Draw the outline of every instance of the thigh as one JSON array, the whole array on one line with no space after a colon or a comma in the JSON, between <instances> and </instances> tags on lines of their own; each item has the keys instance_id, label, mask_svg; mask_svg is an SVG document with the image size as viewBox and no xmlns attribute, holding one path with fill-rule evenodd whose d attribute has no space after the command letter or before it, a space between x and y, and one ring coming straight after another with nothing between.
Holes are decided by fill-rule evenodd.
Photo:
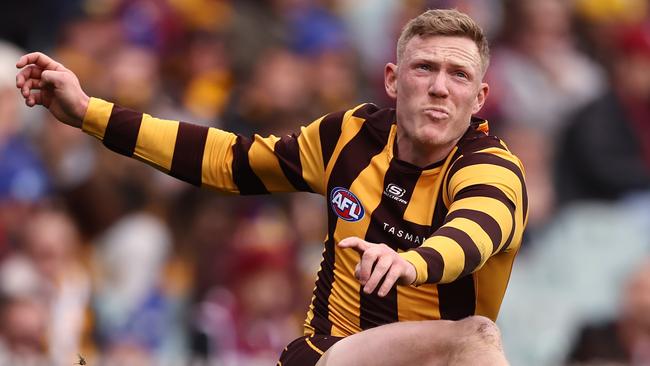
<instances>
[{"instance_id":1,"label":"thigh","mask_svg":"<svg viewBox=\"0 0 650 366\"><path fill-rule=\"evenodd\" d=\"M322 354L324 354L330 347L343 338L326 335L313 335L311 336L303 336L291 342L282 353L278 362L277 366L311 366L316 365Z\"/></svg>"},{"instance_id":2,"label":"thigh","mask_svg":"<svg viewBox=\"0 0 650 366\"><path fill-rule=\"evenodd\" d=\"M318 366L386 366L403 365L448 366L452 365L495 366L508 365L500 343L498 328L491 320L476 315L459 321L438 320L402 322L384 325L349 336L332 346L318 362Z\"/></svg>"}]
</instances>

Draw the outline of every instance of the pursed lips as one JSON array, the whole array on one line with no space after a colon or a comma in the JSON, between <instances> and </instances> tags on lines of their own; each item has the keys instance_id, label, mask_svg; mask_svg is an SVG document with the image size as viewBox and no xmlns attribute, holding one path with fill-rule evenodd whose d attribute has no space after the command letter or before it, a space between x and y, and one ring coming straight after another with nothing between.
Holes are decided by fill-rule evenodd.
<instances>
[{"instance_id":1,"label":"pursed lips","mask_svg":"<svg viewBox=\"0 0 650 366\"><path fill-rule=\"evenodd\" d=\"M449 112L446 108L440 107L429 107L424 109L424 113L431 118L436 119L443 119L449 117Z\"/></svg>"}]
</instances>

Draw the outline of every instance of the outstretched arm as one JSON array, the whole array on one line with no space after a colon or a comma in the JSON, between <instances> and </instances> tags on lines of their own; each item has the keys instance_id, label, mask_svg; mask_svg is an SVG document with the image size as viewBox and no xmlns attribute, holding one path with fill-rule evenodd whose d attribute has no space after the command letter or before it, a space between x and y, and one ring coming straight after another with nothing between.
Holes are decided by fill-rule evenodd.
<instances>
[{"instance_id":1,"label":"outstretched arm","mask_svg":"<svg viewBox=\"0 0 650 366\"><path fill-rule=\"evenodd\" d=\"M331 118L322 118L301 129L301 133L281 137L256 135L250 138L214 128L210 128L180 121L156 118L85 94L75 74L45 54L37 52L21 56L16 65L20 70L16 77L16 84L27 106L43 105L59 120L78 128L102 141L105 146L117 153L143 161L166 173L195 185L210 187L223 192L239 194L260 194L272 192L303 191L323 193L325 168L323 163L320 130L329 130L325 125L332 123L337 126L336 121Z\"/></svg>"},{"instance_id":2,"label":"outstretched arm","mask_svg":"<svg viewBox=\"0 0 650 366\"><path fill-rule=\"evenodd\" d=\"M60 121L72 126L80 128L90 99L83 91L77 77L73 72L43 53L35 52L23 56L16 62L16 67L21 69L16 76L16 85L20 90L27 106L43 105Z\"/></svg>"}]
</instances>

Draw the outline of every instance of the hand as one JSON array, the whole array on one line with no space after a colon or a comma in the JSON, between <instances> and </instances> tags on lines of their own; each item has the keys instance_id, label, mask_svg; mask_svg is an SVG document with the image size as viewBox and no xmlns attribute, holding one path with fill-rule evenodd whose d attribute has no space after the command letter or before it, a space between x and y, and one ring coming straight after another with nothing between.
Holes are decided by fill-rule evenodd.
<instances>
[{"instance_id":1,"label":"hand","mask_svg":"<svg viewBox=\"0 0 650 366\"><path fill-rule=\"evenodd\" d=\"M364 287L364 292L369 294L373 292L383 277L384 281L378 291L379 297L384 297L396 283L403 285L408 285L413 283L416 278L416 271L414 267L411 263L404 259L394 250L384 244L376 244L365 241L357 237L350 237L340 241L337 245L341 248L351 248L355 250L360 254L361 260L357 265L355 271L355 276Z\"/></svg>"},{"instance_id":2,"label":"hand","mask_svg":"<svg viewBox=\"0 0 650 366\"><path fill-rule=\"evenodd\" d=\"M22 56L15 65L20 69L16 77L16 87L19 88L27 106L43 105L60 121L75 127L81 127L88 105L89 98L83 91L76 75L61 64L42 53L36 52Z\"/></svg>"}]
</instances>

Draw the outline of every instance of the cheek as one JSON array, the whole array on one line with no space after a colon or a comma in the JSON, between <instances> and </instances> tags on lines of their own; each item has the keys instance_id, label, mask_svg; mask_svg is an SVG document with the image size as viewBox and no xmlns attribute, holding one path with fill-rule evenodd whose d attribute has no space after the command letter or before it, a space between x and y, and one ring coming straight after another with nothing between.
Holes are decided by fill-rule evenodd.
<instances>
[{"instance_id":1,"label":"cheek","mask_svg":"<svg viewBox=\"0 0 650 366\"><path fill-rule=\"evenodd\" d=\"M404 77L398 80L396 85L398 92L398 97L400 93L404 97L408 96L410 98L413 96L423 94L428 95L427 89L427 85L426 81L422 78L410 77Z\"/></svg>"},{"instance_id":2,"label":"cheek","mask_svg":"<svg viewBox=\"0 0 650 366\"><path fill-rule=\"evenodd\" d=\"M461 97L457 99L456 106L459 112L463 114L471 114L475 113L478 109L478 99L476 94L472 93L464 93Z\"/></svg>"}]
</instances>

